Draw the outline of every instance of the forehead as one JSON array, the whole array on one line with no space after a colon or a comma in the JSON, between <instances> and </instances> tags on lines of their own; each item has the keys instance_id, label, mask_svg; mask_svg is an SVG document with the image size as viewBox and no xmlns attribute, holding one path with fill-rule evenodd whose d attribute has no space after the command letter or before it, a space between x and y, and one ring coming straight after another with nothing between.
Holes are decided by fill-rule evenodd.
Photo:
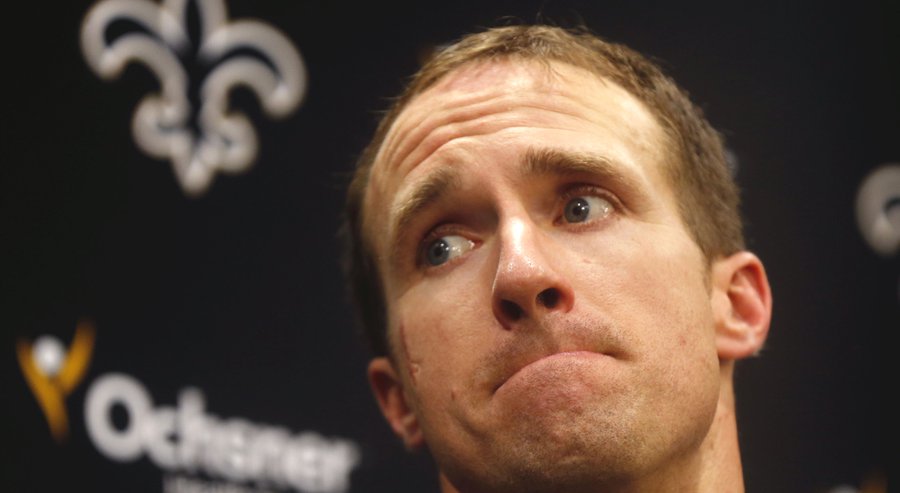
<instances>
[{"instance_id":1,"label":"forehead","mask_svg":"<svg viewBox=\"0 0 900 493\"><path fill-rule=\"evenodd\" d=\"M580 142L569 140L569 145L605 145L607 149L627 147L653 157L656 164L663 161L667 139L663 130L646 106L617 84L583 69L562 63L504 59L470 63L454 70L425 91L413 98L393 122L373 163L364 200L368 238L385 237L393 204L422 175L447 164L435 156L464 143L514 129L534 128L579 130ZM637 174L659 174L659 170L632 166ZM635 160L625 158L624 163L635 165ZM375 236L368 234L374 231L382 232Z\"/></svg>"},{"instance_id":2,"label":"forehead","mask_svg":"<svg viewBox=\"0 0 900 493\"><path fill-rule=\"evenodd\" d=\"M502 59L468 63L450 72L431 87L411 100L392 124L375 158L372 173L375 189L383 185L387 178L401 179L443 145L466 132L481 133L506 125L553 124L549 121L540 122L540 117L573 116L602 123L610 117L627 117L630 129L652 131L659 130L659 124L646 106L620 86L608 79L571 65L559 62L543 62L535 60ZM548 110L541 114L509 114L509 118L495 121L493 129L485 120L518 106ZM638 140L653 140L655 136L644 136Z\"/></svg>"}]
</instances>

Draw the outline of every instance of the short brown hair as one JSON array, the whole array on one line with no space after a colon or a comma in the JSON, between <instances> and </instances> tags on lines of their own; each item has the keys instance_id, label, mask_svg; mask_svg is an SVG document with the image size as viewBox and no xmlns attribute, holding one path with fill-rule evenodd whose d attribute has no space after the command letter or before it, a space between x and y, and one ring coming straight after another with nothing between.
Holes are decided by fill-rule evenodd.
<instances>
[{"instance_id":1,"label":"short brown hair","mask_svg":"<svg viewBox=\"0 0 900 493\"><path fill-rule=\"evenodd\" d=\"M680 213L690 233L708 261L744 248L738 189L728 169L722 139L684 92L654 63L626 46L605 41L584 29L572 30L543 25L529 26L522 25L495 28L465 37L435 55L414 76L380 121L373 138L361 155L348 190L345 209L345 232L348 241L347 274L369 343L376 355L388 354L386 331L386 306L380 278L370 245L363 231L363 202L374 160L392 124L411 100L451 72L471 62L504 59L537 61L543 63L560 62L584 69L615 82L649 107L678 151L672 165L666 167L667 177L679 198Z\"/></svg>"}]
</instances>

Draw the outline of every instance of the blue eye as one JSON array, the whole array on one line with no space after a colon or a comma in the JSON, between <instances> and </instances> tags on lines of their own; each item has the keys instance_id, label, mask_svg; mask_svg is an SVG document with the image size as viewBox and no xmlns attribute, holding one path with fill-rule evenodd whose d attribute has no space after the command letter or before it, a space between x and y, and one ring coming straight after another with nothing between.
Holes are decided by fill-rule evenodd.
<instances>
[{"instance_id":1,"label":"blue eye","mask_svg":"<svg viewBox=\"0 0 900 493\"><path fill-rule=\"evenodd\" d=\"M436 239L426 245L424 253L424 259L430 266L437 266L445 263L451 259L459 256L471 249L474 245L473 242L459 235L448 235Z\"/></svg>"},{"instance_id":2,"label":"blue eye","mask_svg":"<svg viewBox=\"0 0 900 493\"><path fill-rule=\"evenodd\" d=\"M569 200L566 204L564 210L564 217L567 222L572 223L577 223L584 222L590 219L594 219L607 216L613 211L613 206L608 200L595 196L577 196Z\"/></svg>"}]
</instances>

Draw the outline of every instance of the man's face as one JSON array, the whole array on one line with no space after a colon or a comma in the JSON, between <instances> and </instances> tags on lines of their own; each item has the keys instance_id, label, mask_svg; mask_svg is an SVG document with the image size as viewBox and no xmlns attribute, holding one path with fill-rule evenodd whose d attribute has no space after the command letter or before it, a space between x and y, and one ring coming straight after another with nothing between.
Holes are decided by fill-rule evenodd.
<instances>
[{"instance_id":1,"label":"man's face","mask_svg":"<svg viewBox=\"0 0 900 493\"><path fill-rule=\"evenodd\" d=\"M499 490L546 484L572 488L603 475L612 482L680 461L703 441L715 413L720 380L706 262L678 214L677 196L663 175L676 157L660 125L644 105L614 83L568 65L552 63L552 70L534 63L502 61L463 66L414 99L394 123L377 158L365 200L367 235L372 241L385 290L393 361L381 360L372 380L397 378L400 399L410 412L396 427L413 447L424 439L447 478L461 489L476 484Z\"/></svg>"}]
</instances>

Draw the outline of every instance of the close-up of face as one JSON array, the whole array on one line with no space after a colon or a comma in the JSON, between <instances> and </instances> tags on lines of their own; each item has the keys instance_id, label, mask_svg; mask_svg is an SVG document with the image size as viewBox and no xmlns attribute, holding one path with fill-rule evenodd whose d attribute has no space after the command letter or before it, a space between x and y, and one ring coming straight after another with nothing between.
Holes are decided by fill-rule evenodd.
<instances>
[{"instance_id":1,"label":"close-up of face","mask_svg":"<svg viewBox=\"0 0 900 493\"><path fill-rule=\"evenodd\" d=\"M411 449L427 445L446 479L458 488L489 485L494 490L522 490L522 485L577 488L597 479L598 469L610 484L665 467L690 467L688 456L704 439L716 412L721 383L716 324L716 262L710 267L678 213L678 196L664 173L678 156L652 112L617 84L570 65L515 61L495 61L463 65L411 101L391 127L375 161L365 199L366 229L384 285L391 357L374 359L369 378L389 423Z\"/></svg>"}]
</instances>

